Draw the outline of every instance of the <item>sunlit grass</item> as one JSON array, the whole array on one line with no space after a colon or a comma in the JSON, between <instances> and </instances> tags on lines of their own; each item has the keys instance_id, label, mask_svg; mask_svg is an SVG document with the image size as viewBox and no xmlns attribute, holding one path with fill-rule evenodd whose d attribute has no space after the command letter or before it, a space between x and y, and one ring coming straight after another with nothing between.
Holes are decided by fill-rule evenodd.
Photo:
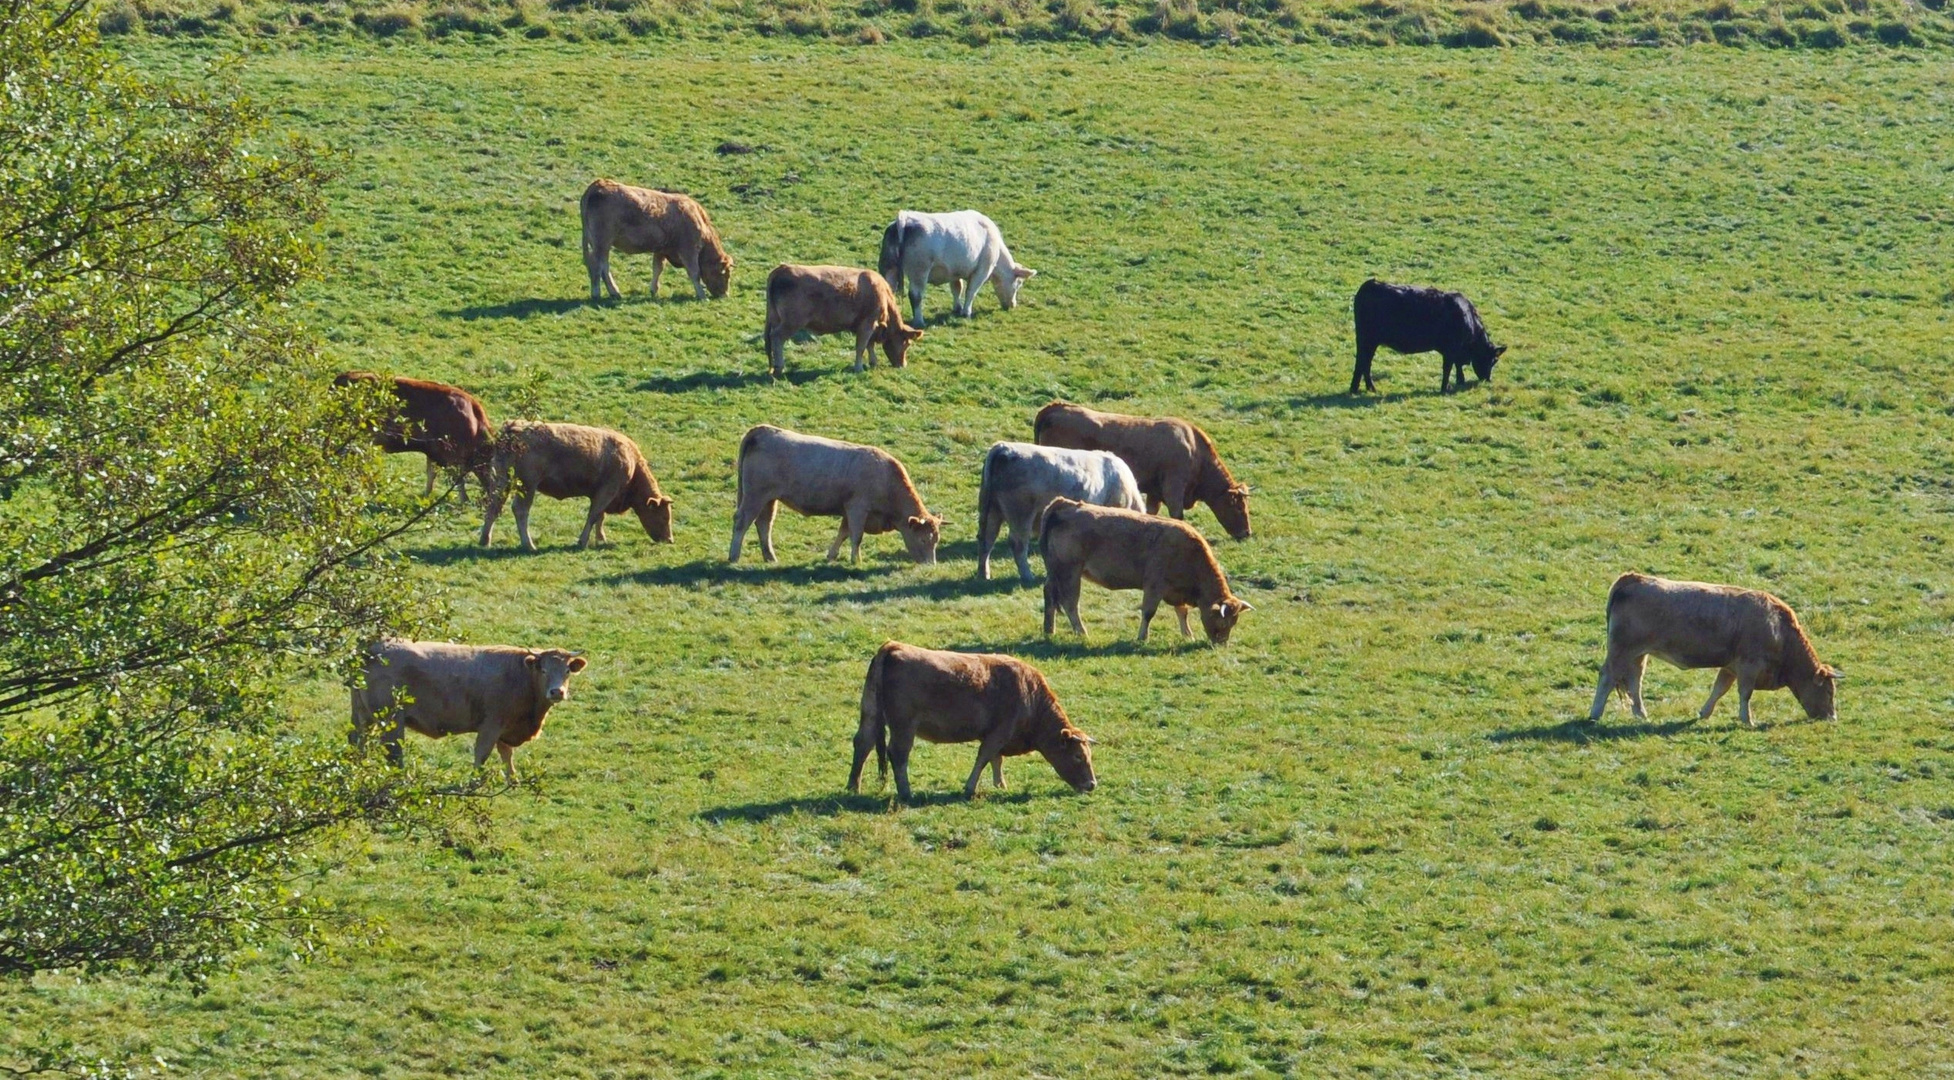
<instances>
[{"instance_id":1,"label":"sunlit grass","mask_svg":"<svg viewBox=\"0 0 1954 1080\"><path fill-rule=\"evenodd\" d=\"M318 963L259 957L199 998L171 985L50 979L0 992L0 1042L56 1029L109 1058L161 1056L186 1076L1249 1075L1934 1075L1948 1066L1954 748L1948 544L1954 503L1949 92L1941 65L1895 56L1678 51L1649 53L890 47L860 50L786 43L688 48L481 47L280 53L253 59L246 81L288 123L341 149L327 247L334 270L307 303L345 364L453 380L480 392L498 418L533 393L546 418L617 426L637 439L676 505L676 545L655 547L621 518L608 548L575 552L581 504L538 503L538 555L471 547L480 518L457 511L410 545L453 598L460 638L588 649L592 665L519 764L537 783L498 802L493 836L463 849L387 841L353 853L313 887L389 934ZM1029 437L1031 414L1052 397L1196 419L1253 489L1254 540L1227 542L1204 509L1192 514L1253 610L1221 651L1162 632L1135 646L1138 594L1086 590L1087 639L1040 640L1038 591L972 579L976 470L991 440ZM913 765L921 806L843 793L863 668L882 640L1020 653L1045 670L1075 721L1098 739L1099 791L1076 797L1036 758L1011 761L1008 792L952 799L974 750L923 746ZM1651 669L1649 723L1585 724L1609 580L1625 568L1771 587L1801 611L1825 659L1847 670L1838 723L1808 723L1787 694L1760 696L1756 733L1723 712L1690 724L1710 674ZM853 376L840 339L789 347L789 379L769 384L759 344L765 269L780 261L868 263L895 208L983 208L1038 275L1009 314L984 293L972 321L950 321L940 288L908 369ZM820 564L833 524L781 515L779 566L725 565L738 435L760 421L889 447L948 523L941 565L910 567L893 536L868 541L859 570ZM624 303L586 305L573 200L594 175L686 190L706 203L740 263L726 300L645 299L645 260L620 259ZM1367 275L1466 290L1508 353L1490 384L1441 398L1437 358L1379 356L1380 395L1349 399L1349 296ZM344 692L324 683L303 692L322 729L342 721ZM466 745L413 740L408 749L467 771Z\"/></svg>"}]
</instances>

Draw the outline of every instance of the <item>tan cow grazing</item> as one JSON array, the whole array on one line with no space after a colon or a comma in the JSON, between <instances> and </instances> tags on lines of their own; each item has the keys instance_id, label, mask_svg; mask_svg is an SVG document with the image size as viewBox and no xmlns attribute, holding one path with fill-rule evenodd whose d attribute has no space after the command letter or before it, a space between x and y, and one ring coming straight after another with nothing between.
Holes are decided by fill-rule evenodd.
<instances>
[{"instance_id":1,"label":"tan cow grazing","mask_svg":"<svg viewBox=\"0 0 1954 1080\"><path fill-rule=\"evenodd\" d=\"M839 516L842 520L826 559L837 559L843 539L850 540L850 563L858 562L863 535L900 531L911 559L920 564L933 564L943 519L928 512L900 461L878 448L806 435L762 424L747 431L740 444L736 465L737 497L728 562L737 562L748 526L757 525L763 556L768 563L777 561L771 538L773 520L780 502L804 516Z\"/></svg>"},{"instance_id":2,"label":"tan cow grazing","mask_svg":"<svg viewBox=\"0 0 1954 1080\"><path fill-rule=\"evenodd\" d=\"M1097 787L1089 749L1093 741L1070 722L1040 671L1010 656L936 651L891 641L884 644L870 663L864 687L848 790L856 793L867 756L875 751L881 778L893 762L899 798L911 799L907 765L915 738L935 743L979 743L977 759L964 788L965 798L973 797L986 763L991 766L994 786L1002 789L1001 758L1040 752L1067 783L1082 794Z\"/></svg>"},{"instance_id":3,"label":"tan cow grazing","mask_svg":"<svg viewBox=\"0 0 1954 1080\"><path fill-rule=\"evenodd\" d=\"M1238 541L1252 535L1248 510L1249 487L1236 482L1220 458L1211 438L1200 428L1185 420L1169 417L1141 417L1097 411L1065 402L1052 402L1039 411L1034 421L1034 441L1040 445L1111 451L1127 463L1147 500L1148 513L1155 512L1164 502L1172 518L1183 519L1186 508L1197 502L1205 502L1229 535Z\"/></svg>"},{"instance_id":4,"label":"tan cow grazing","mask_svg":"<svg viewBox=\"0 0 1954 1080\"><path fill-rule=\"evenodd\" d=\"M600 300L605 287L613 299L622 296L611 272L610 252L653 255L650 293L655 297L666 261L683 266L699 300L726 296L733 262L702 205L684 194L632 187L607 179L597 179L587 187L580 201L583 255L590 281L592 301Z\"/></svg>"},{"instance_id":5,"label":"tan cow grazing","mask_svg":"<svg viewBox=\"0 0 1954 1080\"><path fill-rule=\"evenodd\" d=\"M1629 571L1614 581L1607 603L1607 649L1589 718L1590 723L1601 719L1611 688L1624 691L1635 719L1646 720L1640 687L1648 656L1654 655L1682 669L1716 668L1720 671L1697 718L1707 719L1722 696L1735 684L1739 691L1739 719L1751 727L1750 700L1753 690L1791 689L1811 719L1836 719L1835 688L1842 674L1820 661L1791 607L1769 593L1723 585L1665 579Z\"/></svg>"},{"instance_id":6,"label":"tan cow grazing","mask_svg":"<svg viewBox=\"0 0 1954 1080\"><path fill-rule=\"evenodd\" d=\"M1086 633L1077 611L1082 578L1112 590L1139 589L1143 592L1138 640L1144 642L1159 603L1174 606L1183 636L1191 636L1187 619L1189 606L1198 609L1208 639L1215 645L1225 644L1240 614L1252 606L1233 595L1204 537L1183 522L1119 508L1094 506L1063 498L1054 501L1045 512L1041 544L1048 572L1044 590L1044 634L1052 635L1057 610L1065 611L1076 634Z\"/></svg>"},{"instance_id":7,"label":"tan cow grazing","mask_svg":"<svg viewBox=\"0 0 1954 1080\"><path fill-rule=\"evenodd\" d=\"M474 762L479 769L493 747L500 754L508 780L514 782L513 749L539 736L551 707L569 698L569 677L587 666L582 655L558 649L535 650L505 646L472 646L387 639L369 649L362 685L352 690L352 743L360 746L375 723L386 724L382 737L390 762L401 763L403 731L410 729L437 740L451 734L475 733Z\"/></svg>"},{"instance_id":8,"label":"tan cow grazing","mask_svg":"<svg viewBox=\"0 0 1954 1080\"><path fill-rule=\"evenodd\" d=\"M488 469L494 434L482 402L464 389L441 383L351 370L335 377L334 386L388 385L398 401L398 410L376 430L375 441L385 453L419 452L426 456L427 476L426 495L432 495L438 468L454 470L461 496L466 498L466 475L472 471L485 490L488 485Z\"/></svg>"},{"instance_id":9,"label":"tan cow grazing","mask_svg":"<svg viewBox=\"0 0 1954 1080\"><path fill-rule=\"evenodd\" d=\"M855 372L862 372L865 357L873 362L871 345L879 341L892 367L904 367L909 344L925 334L904 324L895 296L881 275L871 270L838 266L781 264L770 273L767 284L767 309L764 336L771 373L777 377L784 373L784 348L788 339L803 329L819 334L852 332L855 336Z\"/></svg>"},{"instance_id":10,"label":"tan cow grazing","mask_svg":"<svg viewBox=\"0 0 1954 1080\"><path fill-rule=\"evenodd\" d=\"M587 547L594 533L596 541L605 542L604 516L633 511L654 542L672 543L672 500L665 497L637 445L629 437L611 430L577 425L511 421L504 428L493 453L493 482L480 539L482 546L490 545L494 523L513 487L515 521L523 550L535 551L528 524L530 507L537 493L557 499L590 498L587 520L577 546Z\"/></svg>"}]
</instances>

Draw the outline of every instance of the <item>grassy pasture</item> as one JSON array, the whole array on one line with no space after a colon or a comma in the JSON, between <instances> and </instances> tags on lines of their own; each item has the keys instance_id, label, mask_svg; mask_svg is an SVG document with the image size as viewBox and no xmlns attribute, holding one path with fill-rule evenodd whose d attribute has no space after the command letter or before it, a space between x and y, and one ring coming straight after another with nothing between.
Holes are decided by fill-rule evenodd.
<instances>
[{"instance_id":1,"label":"grassy pasture","mask_svg":"<svg viewBox=\"0 0 1954 1080\"><path fill-rule=\"evenodd\" d=\"M491 409L616 426L638 439L677 507L677 544L655 548L624 518L603 550L573 551L581 505L538 502L538 555L471 547L480 515L457 510L409 545L453 602L458 637L587 648L592 666L519 764L535 782L497 802L493 835L453 847L379 840L305 886L386 925L383 937L314 962L257 956L201 996L155 981L0 987L0 1044L53 1030L110 1059L159 1057L189 1076L1948 1075L1953 1069L1954 690L1949 689L1954 380L1945 368L1954 304L1954 101L1940 57L1703 51L1464 53L749 44L584 48L548 45L286 51L252 58L243 78L289 125L341 148L327 279L307 301L344 363L450 379L482 392ZM1200 421L1254 494L1255 539L1236 544L1194 512L1252 611L1223 651L1180 641L1169 619L1135 646L1136 595L1086 590L1087 639L1039 640L1037 592L971 580L978 458L1057 396ZM1031 657L1099 745L1100 790L1075 797L1035 758L1008 766L1009 791L954 799L973 749L921 747L912 766L920 806L841 794L864 664L885 638ZM1762 730L1691 719L1711 675L1651 668L1648 723L1585 724L1609 580L1625 568L1772 587L1801 611L1825 658L1848 671L1838 723L1808 723L1786 693L1758 697ZM986 290L971 321L950 321L940 288L908 369L852 376L841 339L789 347L789 379L770 385L758 343L765 269L779 260L867 262L896 207L983 207L1039 274L1010 314ZM781 515L781 566L725 565L737 436L760 420L888 446L949 523L942 565L909 567L893 536L870 540L860 568L819 564L833 526ZM740 263L725 301L645 297L646 260L619 258L624 303L588 306L573 201L593 175L690 190L708 204ZM1436 357L1379 356L1380 396L1349 399L1349 295L1366 275L1462 288L1509 351L1490 385L1441 398ZM324 682L297 689L322 732L343 721L343 693ZM408 749L467 773L466 744L413 741Z\"/></svg>"}]
</instances>

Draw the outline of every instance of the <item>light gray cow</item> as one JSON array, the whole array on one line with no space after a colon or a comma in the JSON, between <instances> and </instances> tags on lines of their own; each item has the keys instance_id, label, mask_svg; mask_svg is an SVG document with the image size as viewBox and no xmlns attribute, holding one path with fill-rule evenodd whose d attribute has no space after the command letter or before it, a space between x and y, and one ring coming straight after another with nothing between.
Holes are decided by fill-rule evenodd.
<instances>
[{"instance_id":1,"label":"light gray cow","mask_svg":"<svg viewBox=\"0 0 1954 1080\"><path fill-rule=\"evenodd\" d=\"M975 210L936 214L905 210L885 229L877 267L892 290L901 293L906 285L912 308L912 323L923 326L922 300L927 284L949 284L955 314L966 318L972 316L975 292L990 280L1003 310L1013 309L1023 282L1038 272L1015 262L995 222Z\"/></svg>"},{"instance_id":2,"label":"light gray cow","mask_svg":"<svg viewBox=\"0 0 1954 1080\"><path fill-rule=\"evenodd\" d=\"M1009 525L1009 542L1023 585L1034 584L1027 556L1031 539L1039 534L1044 509L1056 498L1069 498L1084 503L1145 512L1145 503L1131 470L1118 455L1106 451L1059 448L1019 442L997 442L989 448L982 468L978 512L978 578L990 579L990 557L1002 525Z\"/></svg>"}]
</instances>

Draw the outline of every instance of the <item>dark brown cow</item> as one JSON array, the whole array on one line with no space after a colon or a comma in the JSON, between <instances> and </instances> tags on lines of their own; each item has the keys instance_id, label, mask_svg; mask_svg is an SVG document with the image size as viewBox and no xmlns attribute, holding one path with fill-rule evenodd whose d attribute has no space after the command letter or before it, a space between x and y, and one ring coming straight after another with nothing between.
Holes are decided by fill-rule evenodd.
<instances>
[{"instance_id":1,"label":"dark brown cow","mask_svg":"<svg viewBox=\"0 0 1954 1080\"><path fill-rule=\"evenodd\" d=\"M900 799L912 797L906 768L915 738L936 743L979 742L977 760L965 786L965 798L973 797L986 763L992 767L994 786L1002 788L1001 758L1040 752L1067 783L1082 793L1096 788L1088 735L1073 727L1041 672L1010 656L929 650L891 641L882 646L870 664L864 686L848 789L856 792L868 753L877 753L878 775L885 777L892 761Z\"/></svg>"},{"instance_id":2,"label":"dark brown cow","mask_svg":"<svg viewBox=\"0 0 1954 1080\"><path fill-rule=\"evenodd\" d=\"M726 296L733 262L702 205L684 194L628 186L608 179L598 179L587 187L580 201L583 252L594 302L602 298L602 288L614 299L621 295L610 268L610 252L653 255L650 293L656 296L663 267L667 261L683 266L699 300Z\"/></svg>"},{"instance_id":3,"label":"dark brown cow","mask_svg":"<svg viewBox=\"0 0 1954 1080\"><path fill-rule=\"evenodd\" d=\"M387 453L419 452L425 455L427 464L426 494L432 494L438 468L455 470L461 495L466 497L466 475L471 471L486 490L494 433L482 402L462 388L430 381L351 370L335 377L335 386L345 387L357 384L389 384L401 407L376 433L376 443Z\"/></svg>"},{"instance_id":4,"label":"dark brown cow","mask_svg":"<svg viewBox=\"0 0 1954 1080\"><path fill-rule=\"evenodd\" d=\"M1236 482L1220 458L1212 439L1199 427L1183 419L1168 417L1141 417L1098 411L1065 402L1052 402L1039 411L1034 421L1034 441L1043 445L1113 452L1127 463L1147 500L1148 513L1155 512L1164 502L1172 518L1183 519L1186 508L1197 502L1206 503L1229 535L1238 540L1251 536L1247 485Z\"/></svg>"},{"instance_id":5,"label":"dark brown cow","mask_svg":"<svg viewBox=\"0 0 1954 1080\"><path fill-rule=\"evenodd\" d=\"M1044 634L1050 637L1058 610L1066 611L1075 633L1086 633L1077 611L1082 578L1113 590L1140 589L1143 593L1138 641L1147 640L1149 624L1161 602L1174 606L1183 636L1192 636L1186 619L1189 607L1198 609L1207 636L1214 645L1225 644L1240 614L1252 608L1233 594L1207 543L1196 530L1182 522L1118 508L1094 506L1063 498L1055 500L1045 512L1040 543L1046 563Z\"/></svg>"},{"instance_id":6,"label":"dark brown cow","mask_svg":"<svg viewBox=\"0 0 1954 1080\"><path fill-rule=\"evenodd\" d=\"M1707 719L1722 696L1735 684L1739 693L1739 719L1751 726L1749 703L1753 690L1791 689L1811 719L1836 718L1835 687L1841 673L1821 662L1792 609L1777 597L1762 591L1691 581L1676 581L1632 572L1621 575L1611 588L1607 606L1607 649L1589 719L1592 723L1602 717L1611 688L1625 692L1635 719L1647 719L1641 695L1641 680L1650 654L1683 669L1718 668L1719 674L1697 718Z\"/></svg>"}]
</instances>

